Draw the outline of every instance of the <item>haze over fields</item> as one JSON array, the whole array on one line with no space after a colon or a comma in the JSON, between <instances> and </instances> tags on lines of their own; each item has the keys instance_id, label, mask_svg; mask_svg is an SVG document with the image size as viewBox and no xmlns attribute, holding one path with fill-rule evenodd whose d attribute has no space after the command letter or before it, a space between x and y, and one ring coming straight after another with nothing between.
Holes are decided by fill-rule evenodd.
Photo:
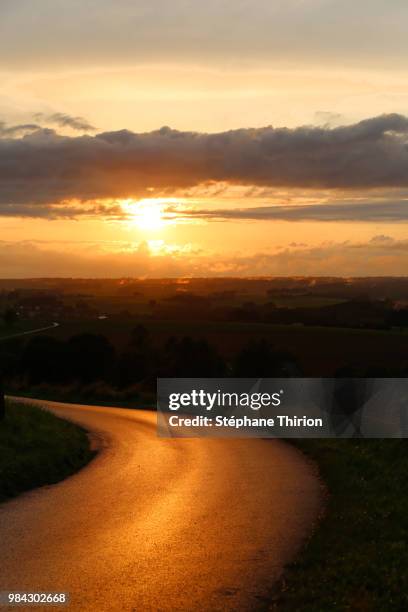
<instances>
[{"instance_id":1,"label":"haze over fields","mask_svg":"<svg viewBox=\"0 0 408 612\"><path fill-rule=\"evenodd\" d=\"M363 0L359 2L326 0L210 0L204 3L183 0L115 1L3 0L0 11L0 277L121 277L309 275L370 276L406 274L408 259L407 225L408 163L407 4L401 1Z\"/></svg>"}]
</instances>

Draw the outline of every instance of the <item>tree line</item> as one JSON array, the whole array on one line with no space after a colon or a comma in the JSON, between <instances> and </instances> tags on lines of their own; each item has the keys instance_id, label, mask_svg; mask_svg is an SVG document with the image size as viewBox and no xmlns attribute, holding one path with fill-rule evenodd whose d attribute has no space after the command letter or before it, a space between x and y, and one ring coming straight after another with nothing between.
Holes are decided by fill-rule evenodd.
<instances>
[{"instance_id":1,"label":"tree line","mask_svg":"<svg viewBox=\"0 0 408 612\"><path fill-rule=\"evenodd\" d=\"M120 351L116 350L112 343L104 335L89 333L75 335L65 341L49 335L41 335L30 338L20 352L7 360L6 373L8 380L18 378L30 386L46 383L54 385L62 385L74 382L85 385L98 381L102 381L116 388L122 389L140 383L144 388L155 390L157 377L223 377L227 376L248 377L276 376L281 377L300 374L300 369L294 357L286 351L277 349L265 340L252 340L239 351L231 362L227 361L214 346L204 339L198 339L187 336L181 337L171 337L158 346L153 344L146 328L140 325L133 330L126 346Z\"/></svg>"}]
</instances>

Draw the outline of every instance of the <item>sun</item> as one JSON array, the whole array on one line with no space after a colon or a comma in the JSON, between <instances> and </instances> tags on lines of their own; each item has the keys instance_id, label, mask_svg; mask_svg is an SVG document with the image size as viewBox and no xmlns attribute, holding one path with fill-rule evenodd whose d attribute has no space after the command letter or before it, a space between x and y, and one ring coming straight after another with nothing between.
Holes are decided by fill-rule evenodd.
<instances>
[{"instance_id":1,"label":"sun","mask_svg":"<svg viewBox=\"0 0 408 612\"><path fill-rule=\"evenodd\" d=\"M130 200L126 200L121 202L122 209L126 215L126 222L133 227L135 226L142 230L149 231L159 231L165 224L163 210L165 203L163 199L155 198L146 198L138 201Z\"/></svg>"}]
</instances>

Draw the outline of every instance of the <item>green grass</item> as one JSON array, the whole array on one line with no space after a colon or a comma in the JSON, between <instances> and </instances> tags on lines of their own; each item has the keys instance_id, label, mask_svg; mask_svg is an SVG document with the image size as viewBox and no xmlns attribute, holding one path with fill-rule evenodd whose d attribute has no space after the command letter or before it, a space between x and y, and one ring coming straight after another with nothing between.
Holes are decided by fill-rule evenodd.
<instances>
[{"instance_id":1,"label":"green grass","mask_svg":"<svg viewBox=\"0 0 408 612\"><path fill-rule=\"evenodd\" d=\"M299 447L318 462L322 476L327 484L330 493L325 518L298 559L288 570L280 594L271 609L282 611L307 611L314 612L336 610L376 611L380 612L408 610L408 445L406 440L314 440L298 442Z\"/></svg>"},{"instance_id":2,"label":"green grass","mask_svg":"<svg viewBox=\"0 0 408 612\"><path fill-rule=\"evenodd\" d=\"M84 430L74 424L67 422L40 408L8 401L6 405L6 418L0 422L0 503L22 492L42 485L55 483L65 478L78 470L90 461L95 453L90 448L89 441Z\"/></svg>"}]
</instances>

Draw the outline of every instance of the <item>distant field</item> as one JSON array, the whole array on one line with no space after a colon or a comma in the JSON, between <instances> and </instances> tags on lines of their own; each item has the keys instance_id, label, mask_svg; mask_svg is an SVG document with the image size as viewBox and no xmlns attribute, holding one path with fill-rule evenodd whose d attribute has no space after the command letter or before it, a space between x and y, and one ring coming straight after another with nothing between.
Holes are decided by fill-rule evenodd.
<instances>
[{"instance_id":1,"label":"distant field","mask_svg":"<svg viewBox=\"0 0 408 612\"><path fill-rule=\"evenodd\" d=\"M274 296L272 295L268 297L267 301L272 302L279 308L317 308L337 304L343 303L347 300L333 297L324 297L311 295L291 296ZM259 300L254 299L254 301L258 301L265 304L265 297L261 296Z\"/></svg>"},{"instance_id":2,"label":"distant field","mask_svg":"<svg viewBox=\"0 0 408 612\"><path fill-rule=\"evenodd\" d=\"M336 297L326 297L311 295L276 295L266 296L263 294L247 293L241 294L221 301L211 300L214 306L220 305L234 307L238 307L248 301L258 304L263 304L267 302L273 302L277 307L296 308L315 308L342 303L347 300ZM127 310L133 314L147 314L151 312L151 308L145 296L127 296L119 295L117 296L94 296L88 300L89 305L97 309L116 313Z\"/></svg>"}]
</instances>

